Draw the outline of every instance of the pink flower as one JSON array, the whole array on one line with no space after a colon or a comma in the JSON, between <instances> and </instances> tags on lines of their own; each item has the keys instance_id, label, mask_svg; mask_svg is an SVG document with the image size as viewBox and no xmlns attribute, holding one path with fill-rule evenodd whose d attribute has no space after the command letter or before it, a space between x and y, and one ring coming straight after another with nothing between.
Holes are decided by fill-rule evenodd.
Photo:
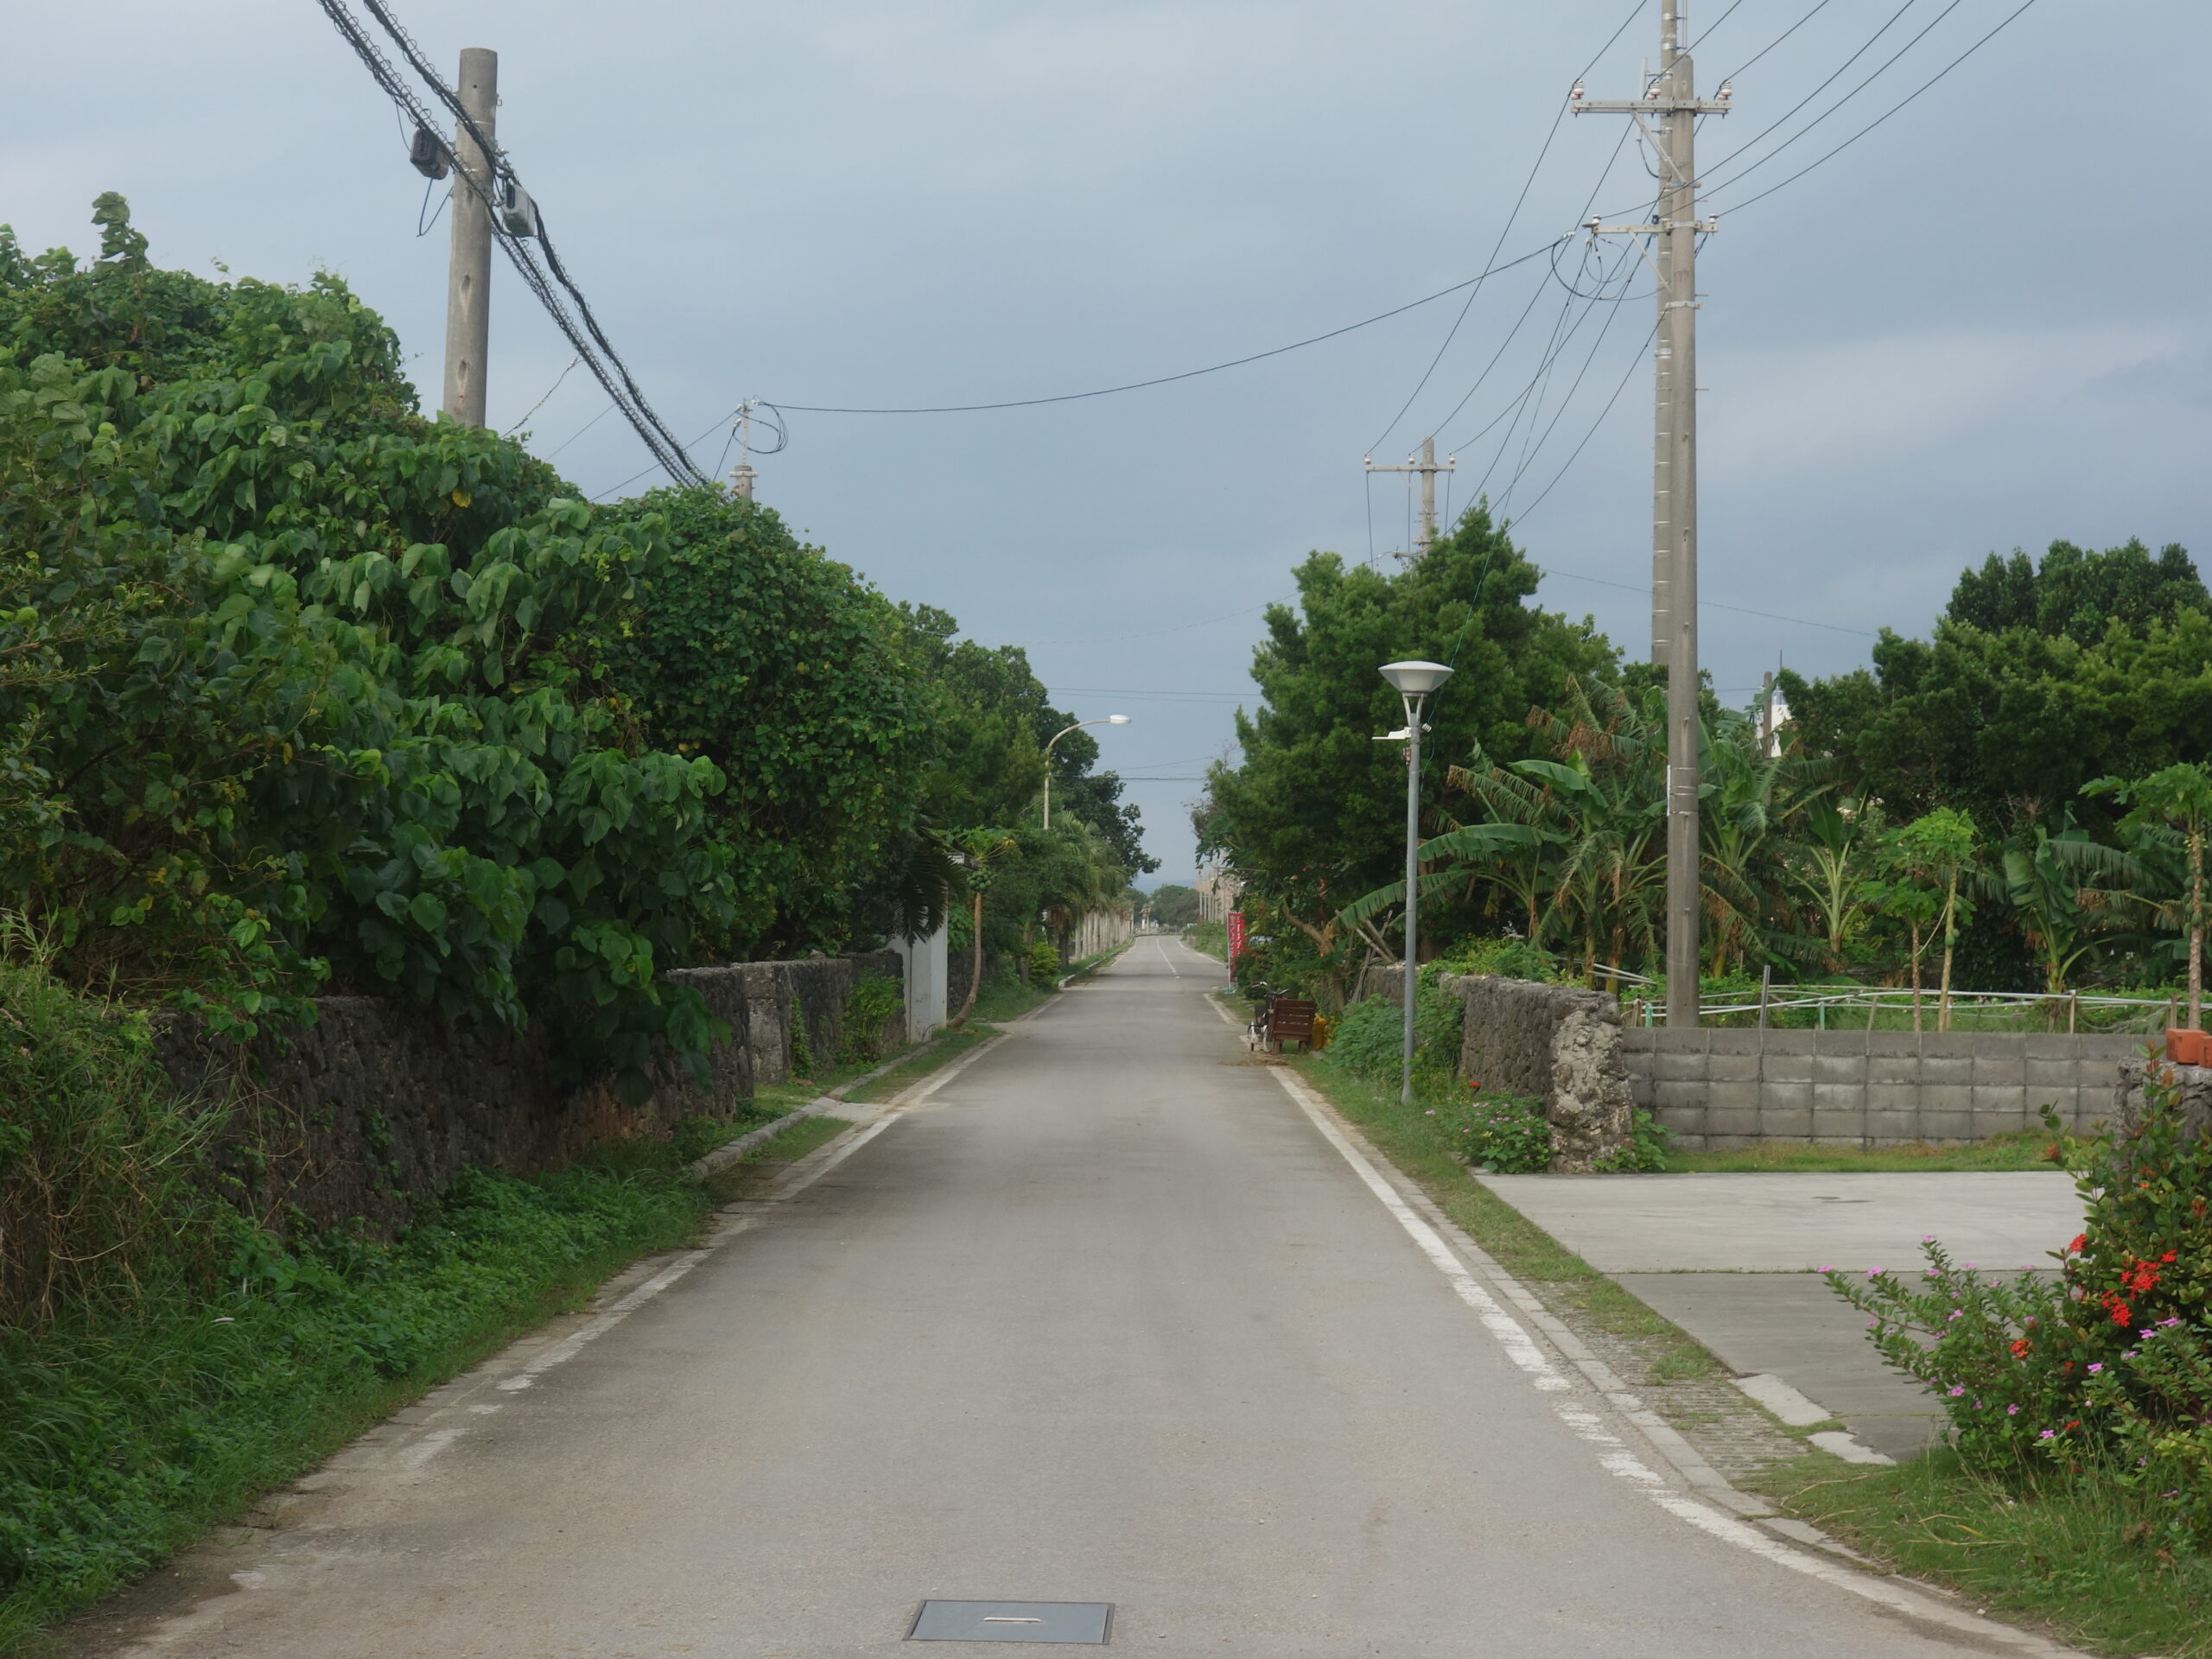
<instances>
[{"instance_id":1,"label":"pink flower","mask_svg":"<svg viewBox=\"0 0 2212 1659\"><path fill-rule=\"evenodd\" d=\"M2017 1414L2019 1407L2016 1404L2009 1404L2006 1408L2006 1415Z\"/></svg>"},{"instance_id":2,"label":"pink flower","mask_svg":"<svg viewBox=\"0 0 2212 1659\"><path fill-rule=\"evenodd\" d=\"M1961 1397L1966 1393L1962 1385L1952 1387L1948 1393L1949 1397Z\"/></svg>"},{"instance_id":3,"label":"pink flower","mask_svg":"<svg viewBox=\"0 0 2212 1659\"><path fill-rule=\"evenodd\" d=\"M1947 1322L1955 1321L1962 1316L1963 1309L1955 1309L1948 1317Z\"/></svg>"},{"instance_id":4,"label":"pink flower","mask_svg":"<svg viewBox=\"0 0 2212 1659\"><path fill-rule=\"evenodd\" d=\"M1823 1265L1817 1270L1821 1273L1825 1274L1835 1271L1832 1265Z\"/></svg>"},{"instance_id":5,"label":"pink flower","mask_svg":"<svg viewBox=\"0 0 2212 1659\"><path fill-rule=\"evenodd\" d=\"M1936 1236L1929 1235L1923 1236L1921 1241L1923 1244L1934 1243Z\"/></svg>"},{"instance_id":6,"label":"pink flower","mask_svg":"<svg viewBox=\"0 0 2212 1659\"><path fill-rule=\"evenodd\" d=\"M2055 1438L2056 1431L2047 1428L2040 1432L2039 1439L2048 1440Z\"/></svg>"},{"instance_id":7,"label":"pink flower","mask_svg":"<svg viewBox=\"0 0 2212 1659\"><path fill-rule=\"evenodd\" d=\"M2103 1363L2098 1362L2088 1365L2088 1374L2095 1375L2101 1373L2104 1368Z\"/></svg>"},{"instance_id":8,"label":"pink flower","mask_svg":"<svg viewBox=\"0 0 2212 1659\"><path fill-rule=\"evenodd\" d=\"M1880 1268L1877 1267L1867 1269L1866 1275L1870 1281L1878 1278L1883 1271Z\"/></svg>"}]
</instances>

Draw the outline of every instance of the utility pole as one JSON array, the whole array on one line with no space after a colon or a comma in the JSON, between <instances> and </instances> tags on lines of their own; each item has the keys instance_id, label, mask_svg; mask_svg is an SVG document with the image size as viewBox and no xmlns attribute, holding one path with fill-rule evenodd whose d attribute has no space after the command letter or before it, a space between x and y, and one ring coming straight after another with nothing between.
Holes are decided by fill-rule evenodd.
<instances>
[{"instance_id":1,"label":"utility pole","mask_svg":"<svg viewBox=\"0 0 2212 1659\"><path fill-rule=\"evenodd\" d=\"M1398 556L1417 558L1426 555L1435 541L1437 526L1435 479L1437 474L1456 472L1456 456L1448 456L1442 464L1436 461L1433 436L1423 438L1418 458L1410 457L1406 464L1376 466L1369 456L1364 462L1368 473L1407 473L1421 474L1421 531L1411 554Z\"/></svg>"},{"instance_id":2,"label":"utility pole","mask_svg":"<svg viewBox=\"0 0 2212 1659\"><path fill-rule=\"evenodd\" d=\"M454 183L443 410L465 425L482 428L486 421L486 390L493 229L491 210L496 156L486 153L464 124L456 131L453 148L461 175ZM487 48L465 48L461 54L457 92L470 121L487 142L495 142L498 54Z\"/></svg>"},{"instance_id":3,"label":"utility pole","mask_svg":"<svg viewBox=\"0 0 2212 1659\"><path fill-rule=\"evenodd\" d=\"M748 399L740 406L738 425L739 461L732 474L733 493L736 499L747 501L753 499L756 473L750 462L749 434L753 403Z\"/></svg>"},{"instance_id":4,"label":"utility pole","mask_svg":"<svg viewBox=\"0 0 2212 1659\"><path fill-rule=\"evenodd\" d=\"M1570 99L1574 111L1630 116L1654 154L1660 188L1654 221L1638 225L1587 224L1591 233L1648 237L1657 289L1658 321L1656 334L1652 661L1668 672L1667 1024L1687 1027L1698 1025L1698 977L1700 957L1700 715L1696 585L1695 251L1697 236L1716 226L1696 219L1695 124L1700 115L1727 113L1732 89L1725 83L1713 100L1696 98L1692 59L1681 47L1681 0L1662 0L1661 67L1636 100L1589 99L1578 83Z\"/></svg>"}]
</instances>

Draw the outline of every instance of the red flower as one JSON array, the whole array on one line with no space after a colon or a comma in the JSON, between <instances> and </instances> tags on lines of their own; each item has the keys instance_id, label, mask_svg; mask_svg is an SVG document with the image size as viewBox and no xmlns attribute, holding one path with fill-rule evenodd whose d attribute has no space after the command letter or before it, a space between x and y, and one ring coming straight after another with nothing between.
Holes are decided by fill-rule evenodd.
<instances>
[{"instance_id":1,"label":"red flower","mask_svg":"<svg viewBox=\"0 0 2212 1659\"><path fill-rule=\"evenodd\" d=\"M2026 1338L2023 1338L2012 1342L2010 1345L2010 1351L2016 1359L2024 1358L2030 1351L2030 1344Z\"/></svg>"},{"instance_id":2,"label":"red flower","mask_svg":"<svg viewBox=\"0 0 2212 1659\"><path fill-rule=\"evenodd\" d=\"M2080 1253L2086 1247L2086 1232L2076 1236L2067 1247L2069 1253Z\"/></svg>"}]
</instances>

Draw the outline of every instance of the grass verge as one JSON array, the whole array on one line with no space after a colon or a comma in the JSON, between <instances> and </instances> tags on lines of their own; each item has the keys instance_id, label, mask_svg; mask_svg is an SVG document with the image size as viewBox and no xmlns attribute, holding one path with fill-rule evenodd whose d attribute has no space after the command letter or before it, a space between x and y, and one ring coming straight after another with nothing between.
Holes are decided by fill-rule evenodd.
<instances>
[{"instance_id":1,"label":"grass verge","mask_svg":"<svg viewBox=\"0 0 2212 1659\"><path fill-rule=\"evenodd\" d=\"M273 1487L296 1477L370 1426L553 1314L578 1304L608 1275L639 1255L683 1243L709 1207L706 1192L676 1175L674 1147L664 1147L652 1169L630 1147L610 1166L584 1165L531 1180L473 1172L391 1243L331 1236L287 1252L243 1243L223 1292L213 1297L172 1294L147 1298L130 1317L0 1333L0 1654L35 1650L48 1624L105 1595Z\"/></svg>"},{"instance_id":2,"label":"grass verge","mask_svg":"<svg viewBox=\"0 0 2212 1659\"><path fill-rule=\"evenodd\" d=\"M2046 1625L2069 1641L2097 1654L2212 1659L2212 1556L2174 1554L2147 1546L2139 1511L2113 1484L2051 1469L2002 1478L1969 1468L1946 1447L1893 1468L1866 1470L1821 1456L1773 1465L1751 1484L1798 1515L1895 1571L1956 1589L1979 1611Z\"/></svg>"},{"instance_id":3,"label":"grass verge","mask_svg":"<svg viewBox=\"0 0 2212 1659\"><path fill-rule=\"evenodd\" d=\"M1807 1141L1767 1141L1740 1150L1711 1152L1669 1151L1665 1157L1666 1173L1897 1173L1965 1171L2024 1171L2054 1167L2045 1155L2052 1137L2040 1129L2031 1129L1959 1145L1933 1145L1926 1142L1863 1149L1822 1145Z\"/></svg>"},{"instance_id":4,"label":"grass verge","mask_svg":"<svg viewBox=\"0 0 2212 1659\"><path fill-rule=\"evenodd\" d=\"M1484 1250L1556 1310L1573 1309L1605 1332L1649 1345L1654 1377L1666 1381L1707 1377L1718 1373L1718 1363L1700 1344L1552 1238L1535 1224L1476 1181L1447 1146L1425 1107L1402 1104L1395 1088L1377 1085L1333 1064L1326 1052L1287 1060Z\"/></svg>"}]
</instances>

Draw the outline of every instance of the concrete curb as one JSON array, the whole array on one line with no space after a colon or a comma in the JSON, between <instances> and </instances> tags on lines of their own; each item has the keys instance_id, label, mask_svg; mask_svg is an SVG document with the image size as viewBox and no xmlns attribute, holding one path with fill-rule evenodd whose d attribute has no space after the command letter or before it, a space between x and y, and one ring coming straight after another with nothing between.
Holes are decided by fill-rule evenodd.
<instances>
[{"instance_id":1,"label":"concrete curb","mask_svg":"<svg viewBox=\"0 0 2212 1659\"><path fill-rule=\"evenodd\" d=\"M683 1173L692 1179L700 1180L741 1159L744 1154L807 1116L823 1115L847 1103L849 1093L884 1075L914 1057L911 1050L855 1077L849 1079L804 1105L714 1150L686 1166ZM935 1041L935 1032L924 1043Z\"/></svg>"}]
</instances>

